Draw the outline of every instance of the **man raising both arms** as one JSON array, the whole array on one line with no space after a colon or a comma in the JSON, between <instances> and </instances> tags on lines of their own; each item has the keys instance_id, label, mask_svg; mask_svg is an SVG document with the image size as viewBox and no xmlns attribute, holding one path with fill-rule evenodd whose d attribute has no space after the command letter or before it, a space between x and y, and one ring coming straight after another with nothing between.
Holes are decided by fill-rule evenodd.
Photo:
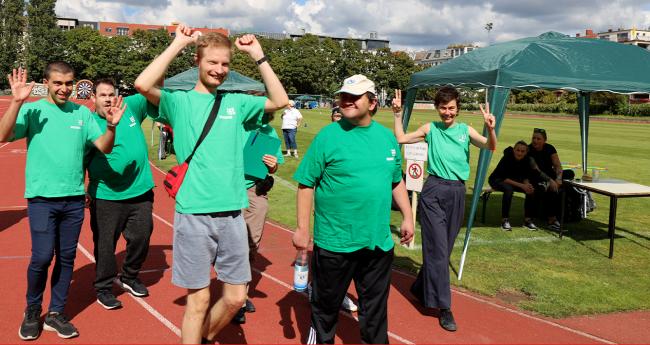
<instances>
[{"instance_id":1,"label":"man raising both arms","mask_svg":"<svg viewBox=\"0 0 650 345\"><path fill-rule=\"evenodd\" d=\"M183 343L199 343L202 337L212 339L229 322L245 301L247 284L251 279L246 226L240 210L249 206L244 181L243 156L243 122L263 121L263 114L284 108L288 103L287 95L254 35L245 35L235 40L235 46L257 62L269 98L242 94L229 93L223 94L217 117L210 131L195 153L176 199L174 230L172 283L187 289L187 301L180 335ZM159 105L160 116L155 120L172 125L175 135L174 146L178 162L183 162L193 150L214 104L217 87L223 83L228 74L231 55L231 43L226 36L215 33L202 34L184 25L178 25L174 42L142 72L135 82L136 89L155 105ZM154 86L173 60L186 46L196 43L197 48L195 59L199 70L199 77L194 89L187 91L167 91ZM223 292L218 301L210 309L210 269L213 263L219 280L223 282Z\"/></svg>"}]
</instances>

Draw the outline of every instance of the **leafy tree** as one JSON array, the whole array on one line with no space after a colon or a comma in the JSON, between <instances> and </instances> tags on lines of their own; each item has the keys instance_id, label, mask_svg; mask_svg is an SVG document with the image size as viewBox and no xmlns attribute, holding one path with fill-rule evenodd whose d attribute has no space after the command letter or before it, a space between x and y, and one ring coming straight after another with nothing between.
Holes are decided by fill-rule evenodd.
<instances>
[{"instance_id":1,"label":"leafy tree","mask_svg":"<svg viewBox=\"0 0 650 345\"><path fill-rule=\"evenodd\" d=\"M0 55L0 75L4 76L7 73L12 69L20 65L25 61L19 61L22 44L22 39L26 21L24 16L25 6L24 0L0 0L0 51L3 51ZM0 89L9 88L7 79L3 77L0 80Z\"/></svg>"},{"instance_id":2,"label":"leafy tree","mask_svg":"<svg viewBox=\"0 0 650 345\"><path fill-rule=\"evenodd\" d=\"M43 71L48 62L62 59L64 55L61 49L62 33L58 28L56 22L56 16L54 11L56 0L30 0L27 9L28 18L27 53L27 65L30 79L35 80L41 80L43 76Z\"/></svg>"}]
</instances>

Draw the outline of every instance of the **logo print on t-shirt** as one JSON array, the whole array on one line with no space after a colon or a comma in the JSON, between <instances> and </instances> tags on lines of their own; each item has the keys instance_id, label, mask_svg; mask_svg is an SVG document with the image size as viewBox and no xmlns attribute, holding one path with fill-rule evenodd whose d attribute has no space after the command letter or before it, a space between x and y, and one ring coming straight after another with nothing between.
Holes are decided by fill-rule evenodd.
<instances>
[{"instance_id":1,"label":"logo print on t-shirt","mask_svg":"<svg viewBox=\"0 0 650 345\"><path fill-rule=\"evenodd\" d=\"M387 157L386 160L389 161L394 161L396 155L396 151L395 149L391 149L390 152L391 153L391 157Z\"/></svg>"},{"instance_id":2,"label":"logo print on t-shirt","mask_svg":"<svg viewBox=\"0 0 650 345\"><path fill-rule=\"evenodd\" d=\"M132 127L136 125L136 120L134 116L130 116L130 118L129 118L131 122L129 126L130 127Z\"/></svg>"},{"instance_id":3,"label":"logo print on t-shirt","mask_svg":"<svg viewBox=\"0 0 650 345\"><path fill-rule=\"evenodd\" d=\"M462 134L458 136L458 140L459 142L463 142L463 143L467 141L467 134Z\"/></svg>"}]
</instances>

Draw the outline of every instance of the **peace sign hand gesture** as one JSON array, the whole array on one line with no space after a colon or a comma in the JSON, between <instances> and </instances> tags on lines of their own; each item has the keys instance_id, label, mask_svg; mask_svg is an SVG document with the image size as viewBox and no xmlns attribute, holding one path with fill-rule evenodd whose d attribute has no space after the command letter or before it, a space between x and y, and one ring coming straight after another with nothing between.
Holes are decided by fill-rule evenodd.
<instances>
[{"instance_id":1,"label":"peace sign hand gesture","mask_svg":"<svg viewBox=\"0 0 650 345\"><path fill-rule=\"evenodd\" d=\"M126 109L126 105L124 104L122 96L118 96L111 100L111 105L106 114L106 120L109 127L115 127L119 122Z\"/></svg>"},{"instance_id":2,"label":"peace sign hand gesture","mask_svg":"<svg viewBox=\"0 0 650 345\"><path fill-rule=\"evenodd\" d=\"M495 118L490 112L489 104L490 103L486 102L485 107L481 104L479 104L480 109L482 113L486 127L492 131L495 127L495 122L496 122Z\"/></svg>"},{"instance_id":3,"label":"peace sign hand gesture","mask_svg":"<svg viewBox=\"0 0 650 345\"><path fill-rule=\"evenodd\" d=\"M9 82L14 100L21 102L25 101L29 96L35 84L34 80L29 84L26 83L27 77L27 70L22 68L17 69L19 70L13 69L13 74L8 74L7 78Z\"/></svg>"},{"instance_id":4,"label":"peace sign hand gesture","mask_svg":"<svg viewBox=\"0 0 650 345\"><path fill-rule=\"evenodd\" d=\"M401 90L397 89L395 89L395 95L393 99L392 100L392 109L395 117L401 117L402 115L402 97Z\"/></svg>"}]
</instances>

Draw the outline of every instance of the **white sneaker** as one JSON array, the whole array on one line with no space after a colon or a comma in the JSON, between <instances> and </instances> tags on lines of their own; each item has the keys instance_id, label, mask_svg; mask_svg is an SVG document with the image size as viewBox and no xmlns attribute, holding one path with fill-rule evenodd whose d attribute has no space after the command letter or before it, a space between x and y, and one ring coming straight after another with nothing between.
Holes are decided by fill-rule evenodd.
<instances>
[{"instance_id":1,"label":"white sneaker","mask_svg":"<svg viewBox=\"0 0 650 345\"><path fill-rule=\"evenodd\" d=\"M342 303L341 308L342 308L351 312L356 312L358 309L357 305L346 295Z\"/></svg>"}]
</instances>

